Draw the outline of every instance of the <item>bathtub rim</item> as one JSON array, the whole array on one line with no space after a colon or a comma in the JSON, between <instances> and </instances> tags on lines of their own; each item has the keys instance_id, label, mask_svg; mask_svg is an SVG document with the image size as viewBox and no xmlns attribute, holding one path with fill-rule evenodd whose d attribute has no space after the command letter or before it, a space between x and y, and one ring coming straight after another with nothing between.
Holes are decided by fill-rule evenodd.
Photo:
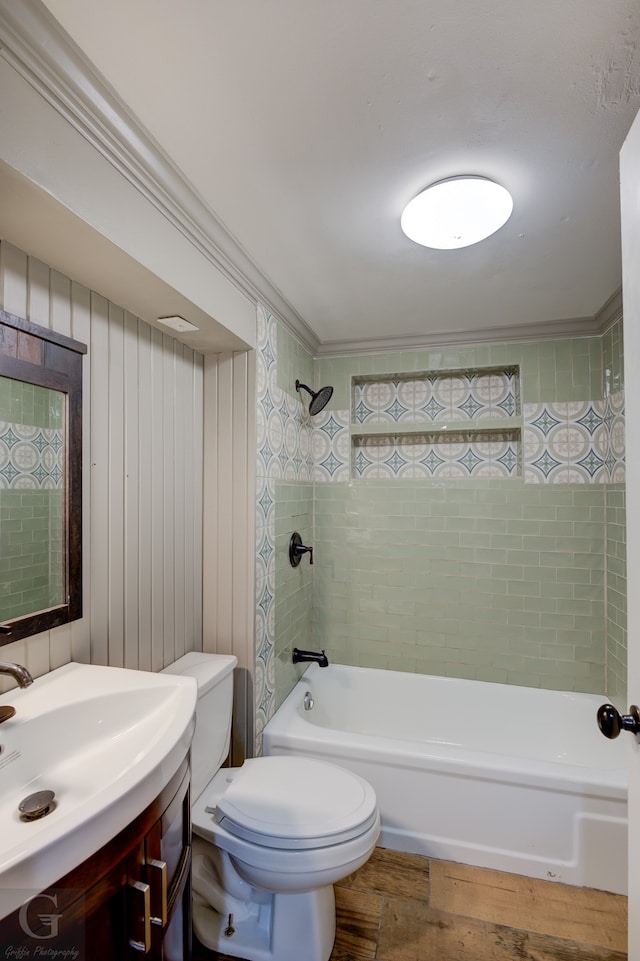
<instances>
[{"instance_id":1,"label":"bathtub rim","mask_svg":"<svg viewBox=\"0 0 640 961\"><path fill-rule=\"evenodd\" d=\"M442 774L456 774L455 768L464 770L466 776L484 778L491 772L495 781L509 783L515 775L520 782L535 788L544 788L547 784L549 789L626 801L628 794L628 769L627 765L607 767L579 765L553 760L539 760L494 752L471 751L441 742L426 742L408 738L396 738L346 731L336 727L317 725L306 719L302 702L308 686L317 677L322 684L321 668L316 664L311 664L265 726L263 733L263 751L267 744L289 751L294 740L309 743L317 754L329 758L336 756L357 760L365 754L393 767L406 767L398 758L427 763L430 769ZM431 675L408 675L448 682L452 685L478 684L536 693L539 689ZM377 673L384 669L335 664L334 667ZM580 692L548 691L547 693L581 698ZM331 751L320 749L328 740L335 749ZM585 694L589 699L600 700L600 695Z\"/></svg>"}]
</instances>

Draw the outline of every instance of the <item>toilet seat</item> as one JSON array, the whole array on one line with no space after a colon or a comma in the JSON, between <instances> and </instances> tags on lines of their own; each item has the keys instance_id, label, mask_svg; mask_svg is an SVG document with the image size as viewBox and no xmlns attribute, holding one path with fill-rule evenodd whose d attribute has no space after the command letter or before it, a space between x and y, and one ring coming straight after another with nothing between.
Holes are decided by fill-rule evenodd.
<instances>
[{"instance_id":1,"label":"toilet seat","mask_svg":"<svg viewBox=\"0 0 640 961\"><path fill-rule=\"evenodd\" d=\"M316 849L340 844L358 837L369 831L378 821L377 801L372 787L357 775L330 763L300 756L269 756L245 761L243 767L235 771L223 795L214 797L205 806L206 811L214 815L215 822L231 835L256 845L287 850Z\"/></svg>"}]
</instances>

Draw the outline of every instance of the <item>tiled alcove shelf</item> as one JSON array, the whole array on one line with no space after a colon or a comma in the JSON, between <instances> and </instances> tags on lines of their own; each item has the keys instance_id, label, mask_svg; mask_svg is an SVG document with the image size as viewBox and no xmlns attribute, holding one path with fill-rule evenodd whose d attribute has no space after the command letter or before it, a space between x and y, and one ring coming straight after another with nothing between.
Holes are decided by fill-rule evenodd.
<instances>
[{"instance_id":1,"label":"tiled alcove shelf","mask_svg":"<svg viewBox=\"0 0 640 961\"><path fill-rule=\"evenodd\" d=\"M521 477L521 437L522 427L518 368L510 367L365 376L352 379L351 444L351 471L354 478L423 478Z\"/></svg>"}]
</instances>

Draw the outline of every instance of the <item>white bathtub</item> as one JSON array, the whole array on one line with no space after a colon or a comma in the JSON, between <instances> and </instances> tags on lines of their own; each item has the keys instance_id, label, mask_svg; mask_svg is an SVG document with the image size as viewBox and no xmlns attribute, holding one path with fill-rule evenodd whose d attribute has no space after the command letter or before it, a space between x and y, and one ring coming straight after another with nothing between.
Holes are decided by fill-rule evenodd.
<instances>
[{"instance_id":1,"label":"white bathtub","mask_svg":"<svg viewBox=\"0 0 640 961\"><path fill-rule=\"evenodd\" d=\"M337 665L322 669L314 663L264 729L264 754L305 754L333 761L368 779L377 792L382 818L381 845L392 849L626 894L627 880L627 779L625 738L607 742L596 726L596 711L604 697ZM306 711L303 702L306 691L311 693L315 705Z\"/></svg>"}]
</instances>

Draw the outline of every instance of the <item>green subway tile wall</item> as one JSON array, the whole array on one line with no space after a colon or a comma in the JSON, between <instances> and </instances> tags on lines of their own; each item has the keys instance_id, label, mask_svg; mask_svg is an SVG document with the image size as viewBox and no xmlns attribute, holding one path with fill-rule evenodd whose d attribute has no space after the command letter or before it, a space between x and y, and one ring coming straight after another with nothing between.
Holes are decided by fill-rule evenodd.
<instances>
[{"instance_id":1,"label":"green subway tile wall","mask_svg":"<svg viewBox=\"0 0 640 961\"><path fill-rule=\"evenodd\" d=\"M602 485L539 485L527 490L514 481L476 481L434 483L393 481L315 486L315 544L314 621L315 643L338 662L568 690L603 691L605 686L604 609L604 489Z\"/></svg>"},{"instance_id":2,"label":"green subway tile wall","mask_svg":"<svg viewBox=\"0 0 640 961\"><path fill-rule=\"evenodd\" d=\"M626 534L625 491L623 485L611 485L606 492L606 610L607 676L606 691L621 707L626 707L627 689L627 637L626 598L627 594L626 573Z\"/></svg>"},{"instance_id":3,"label":"green subway tile wall","mask_svg":"<svg viewBox=\"0 0 640 961\"><path fill-rule=\"evenodd\" d=\"M519 366L521 375L522 403L579 401L603 396L603 384L602 337L591 337L566 340L513 344L416 350L410 352L398 351L342 358L322 358L317 361L317 383L331 383L335 390L331 405L335 409L349 408L351 401L351 378L367 374L385 374L402 372L468 369L483 367Z\"/></svg>"},{"instance_id":4,"label":"green subway tile wall","mask_svg":"<svg viewBox=\"0 0 640 961\"><path fill-rule=\"evenodd\" d=\"M606 622L605 626L607 671L606 680L606 692L623 709L627 704L627 629L626 606L627 589L626 574L626 534L625 489L624 484L612 484L607 486L605 519L606 525ZM621 319L609 329L602 338L603 352L603 394L607 398L624 391L624 367L623 324Z\"/></svg>"},{"instance_id":5,"label":"green subway tile wall","mask_svg":"<svg viewBox=\"0 0 640 961\"><path fill-rule=\"evenodd\" d=\"M313 545L313 485L309 483L276 482L275 543L275 580L276 588L275 611L275 681L276 703L280 704L297 681L301 670L294 667L291 657L293 648L298 647L309 649L312 645L313 567L309 561L309 555L304 555L299 565L293 569L289 560L289 542L293 531L299 531L304 545Z\"/></svg>"},{"instance_id":6,"label":"green subway tile wall","mask_svg":"<svg viewBox=\"0 0 640 961\"><path fill-rule=\"evenodd\" d=\"M314 368L313 359L307 350L279 324L277 328L277 381L280 388L287 393L295 395L295 382L298 380L310 387L314 388ZM308 399L308 395L303 395Z\"/></svg>"},{"instance_id":7,"label":"green subway tile wall","mask_svg":"<svg viewBox=\"0 0 640 961\"><path fill-rule=\"evenodd\" d=\"M62 490L4 490L0 491L0 619L5 621L60 604L63 598L62 505Z\"/></svg>"},{"instance_id":8,"label":"green subway tile wall","mask_svg":"<svg viewBox=\"0 0 640 961\"><path fill-rule=\"evenodd\" d=\"M298 679L289 661L292 646L326 648L329 658L340 662L560 689L605 693L624 702L626 681L626 579L624 483L586 477L581 483L528 483L524 477L446 479L352 479L347 467L334 468L331 444L348 435L348 413L352 406L352 378L372 375L506 366L519 368L521 404L570 404L589 401L602 405L602 417L607 421L606 399L623 391L622 320L601 337L404 351L313 360L272 316L277 329L277 383L284 396L282 434L291 433L289 460L274 458L277 444L259 462L258 473L275 477L275 565L274 636L258 656L273 657L273 698L261 701L268 718ZM313 385L332 384L335 392L326 413L311 420L305 417L306 398L295 398L295 377ZM286 553L290 534L296 529L314 544L314 565L291 570ZM271 370L274 336L265 339L265 369Z\"/></svg>"},{"instance_id":9,"label":"green subway tile wall","mask_svg":"<svg viewBox=\"0 0 640 961\"><path fill-rule=\"evenodd\" d=\"M64 441L62 431L65 414L65 395L58 391L3 377L0 381L0 620L7 620L62 604L64 596L63 538L63 499Z\"/></svg>"}]
</instances>

